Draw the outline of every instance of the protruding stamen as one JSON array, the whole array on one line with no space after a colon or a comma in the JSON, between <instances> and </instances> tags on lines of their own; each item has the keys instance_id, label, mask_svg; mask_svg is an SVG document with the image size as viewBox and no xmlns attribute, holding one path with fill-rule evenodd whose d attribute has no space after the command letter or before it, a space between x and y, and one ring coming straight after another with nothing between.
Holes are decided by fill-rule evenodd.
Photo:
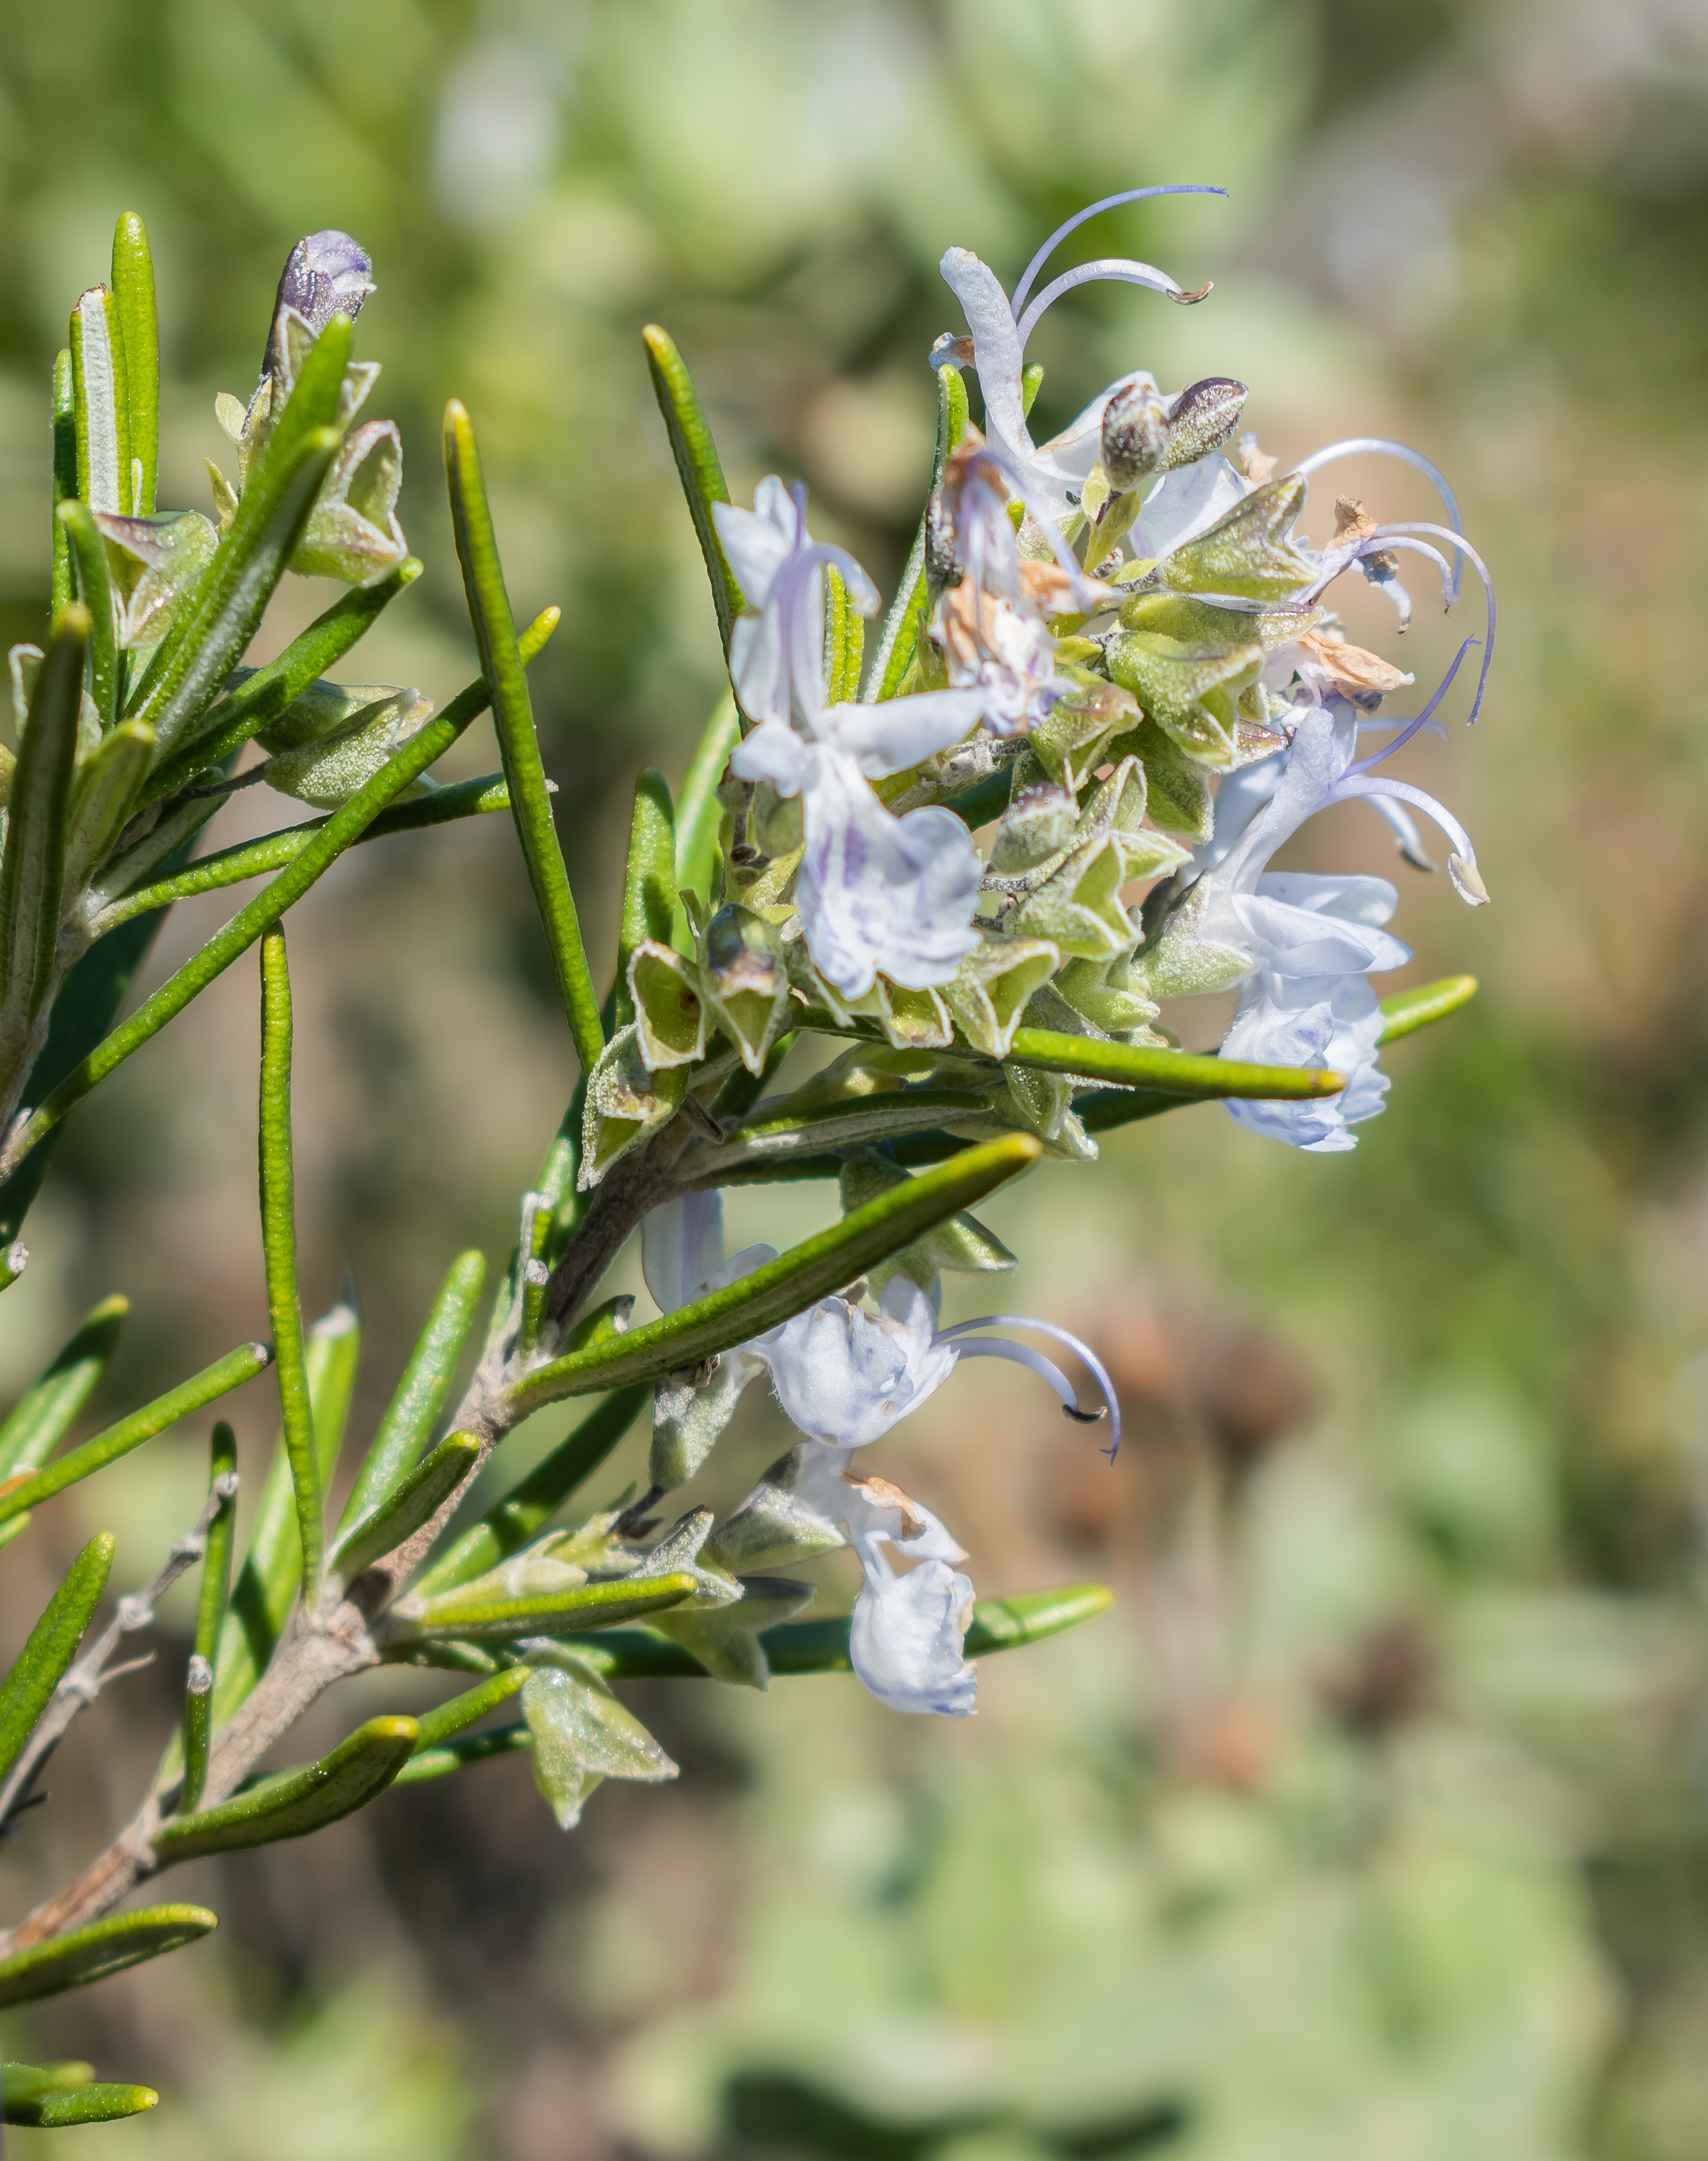
<instances>
[{"instance_id":1,"label":"protruding stamen","mask_svg":"<svg viewBox=\"0 0 1708 2161\"><path fill-rule=\"evenodd\" d=\"M939 1332L935 1341L940 1344L963 1338L975 1329L1015 1326L1042 1333L1070 1348L1097 1381L1111 1423L1112 1440L1106 1452L1113 1461L1121 1443L1120 1407L1111 1377L1101 1361L1085 1341L1061 1326L1032 1316L995 1315L962 1322ZM1024 1365L1049 1383L1070 1414L1082 1422L1095 1422L1105 1411L1087 1414L1080 1409L1076 1392L1053 1362L1028 1346L992 1337L959 1342L959 1356L997 1356Z\"/></svg>"},{"instance_id":2,"label":"protruding stamen","mask_svg":"<svg viewBox=\"0 0 1708 2161\"><path fill-rule=\"evenodd\" d=\"M1135 284L1164 294L1174 299L1191 302L1203 298L1209 286L1196 293L1187 294L1174 279L1154 267L1127 258L1099 258L1062 274L1049 284L1017 320L1016 336L1023 354L1034 327L1049 306L1069 291L1090 282L1107 281Z\"/></svg>"},{"instance_id":3,"label":"protruding stamen","mask_svg":"<svg viewBox=\"0 0 1708 2161\"><path fill-rule=\"evenodd\" d=\"M1226 196L1226 189L1197 184L1162 184L1122 191L1100 200L1078 212L1057 228L1035 253L1013 294L1012 305L1015 319L1018 319L1035 279L1051 254L1071 232L1101 212L1139 200L1174 195L1198 193Z\"/></svg>"},{"instance_id":4,"label":"protruding stamen","mask_svg":"<svg viewBox=\"0 0 1708 2161\"><path fill-rule=\"evenodd\" d=\"M1455 534L1463 536L1463 521L1455 495L1443 474L1426 456L1408 445L1388 439L1363 437L1343 440L1312 453L1294 469L1305 477L1331 461L1351 456L1374 454L1388 455L1411 465L1429 479L1441 497ZM1456 559L1450 579L1450 600L1456 597L1463 560Z\"/></svg>"}]
</instances>

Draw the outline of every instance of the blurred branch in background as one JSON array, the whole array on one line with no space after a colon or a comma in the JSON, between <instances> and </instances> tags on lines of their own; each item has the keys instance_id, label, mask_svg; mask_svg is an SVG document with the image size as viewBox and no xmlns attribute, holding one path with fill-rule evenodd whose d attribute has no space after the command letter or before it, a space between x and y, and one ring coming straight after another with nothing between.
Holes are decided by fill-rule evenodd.
<instances>
[{"instance_id":1,"label":"blurred branch in background","mask_svg":"<svg viewBox=\"0 0 1708 2161\"><path fill-rule=\"evenodd\" d=\"M1125 1624L994 1670L978 1725L928 1752L871 1717L786 1695L763 1727L683 1684L655 1724L694 1797L621 1794L571 1847L541 1818L523 1768L498 1764L383 1803L385 1821L222 1872L223 1937L187 1958L228 1961L242 2023L192 1963L107 1984L75 2044L118 2061L145 2044L186 2098L170 2124L114 2132L141 2155L704 2153L735 2145L841 2156L951 2148L1228 2160L1476 2142L1518 2160L1693 2161L1708 2139L1699 1510L1706 1435L1700 537L1708 9L1698 0L1167 0L811 7L83 0L14 11L0 91L0 626L37 639L49 442L41 421L64 292L102 273L115 197L136 201L154 237L173 439L223 448L211 398L253 369L251 271L303 232L337 225L372 246L390 303L368 346L409 441L455 388L482 416L482 445L518 612L573 596L573 615L535 664L573 867L637 765L680 766L718 681L717 637L637 335L667 320L707 399L734 494L773 468L801 471L830 537L852 544L888 589L929 468L927 350L953 319L935 270L951 237L1008 277L1037 232L1101 193L1179 173L1232 190L1230 205L1141 206L1084 237L1175 262L1217 290L1203 309L1140 315L1131 296L1070 295L1043 325L1048 426L1121 367L1174 381L1216 372L1268 386L1247 417L1283 458L1333 434L1403 434L1471 476L1467 513L1491 537L1509 631L1502 681L1475 739L1406 753L1424 783L1475 758L1485 858L1503 867L1465 963L1488 987L1459 1031L1399 1047L1425 1064L1355 1156L1322 1165L1231 1146L1210 1112L1106 1143L1104 1190L1070 1232L1019 1196L1035 1258L1016 1299L1069 1319L1077 1283L1120 1270L1103 1340L1137 1427L1125 1466L1094 1494L994 1384L921 1414L920 1433L980 1545L1065 1580L1096 1548L1117 1572ZM394 1371L443 1252L508 1243L507 1197L560 1109L560 1023L524 883L484 823L349 860L293 920L305 1130L332 1136L297 1165L311 1310L329 1304L342 1264L373 1280L372 1370ZM164 1387L248 1332L254 1170L197 1112L204 1091L253 1063L247 987L211 992L111 1086L112 1122L73 1127L42 1201L37 1263L0 1307L0 1367L10 1387L118 1279L138 1294L131 1338L91 1417L121 1390ZM427 574L375 632L374 673L444 697L459 687L461 604L435 473L406 474L400 513ZM472 1029L497 1044L486 1127L458 1150L457 1044ZM743 1410L730 1490L778 1451L773 1413ZM164 1544L195 1516L202 1466L147 1504ZM1347 468L1384 513L1426 513L1409 480ZM181 907L145 988L219 918ZM431 944L430 999L384 962L393 941ZM70 111L92 116L104 164L57 154ZM91 1717L171 1714L139 1678ZM123 1106L171 1134L169 1153L128 1147ZM1419 678L1457 632L1423 610ZM50 2005L7 2054L52 2054ZM195 470L163 476L163 497L206 505ZM174 355L221 354L206 381L184 380ZM86 1279L79 1250L99 1241L112 1276Z\"/></svg>"}]
</instances>

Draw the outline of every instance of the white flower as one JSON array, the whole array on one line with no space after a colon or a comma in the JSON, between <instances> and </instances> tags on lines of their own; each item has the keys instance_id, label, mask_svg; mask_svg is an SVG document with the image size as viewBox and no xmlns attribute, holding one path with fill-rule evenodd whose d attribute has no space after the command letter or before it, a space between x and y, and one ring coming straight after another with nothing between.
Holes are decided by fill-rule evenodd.
<instances>
[{"instance_id":1,"label":"white flower","mask_svg":"<svg viewBox=\"0 0 1708 2161\"><path fill-rule=\"evenodd\" d=\"M1440 825L1455 846L1448 863L1455 889L1473 905L1487 900L1469 837L1445 807L1415 787L1369 774L1377 758L1354 763L1361 721L1353 706L1333 695L1324 704L1304 709L1286 753L1226 777L1218 789L1215 836L1198 854L1205 868L1194 888L1191 935L1245 958L1247 971L1235 1018L1221 1045L1221 1055L1238 1061L1332 1070L1346 1076L1341 1094L1310 1103L1228 1102L1229 1113L1250 1129L1316 1153L1340 1152L1356 1144L1348 1127L1379 1112L1388 1083L1375 1065L1383 1018L1367 975L1403 966L1410 952L1383 929L1398 902L1393 885L1377 877L1268 872L1268 861L1309 817L1333 803L1363 797L1399 811L1416 842L1405 805L1414 805Z\"/></svg>"},{"instance_id":2,"label":"white flower","mask_svg":"<svg viewBox=\"0 0 1708 2161\"><path fill-rule=\"evenodd\" d=\"M1229 1060L1338 1071L1347 1082L1341 1094L1313 1101L1226 1101L1235 1121L1257 1133L1315 1153L1341 1152L1356 1145L1349 1127L1379 1113L1390 1083L1375 1063L1384 1018L1367 975L1399 966L1410 957L1408 949L1382 929L1398 903L1389 882L1376 877L1268 873L1259 877L1255 894L1237 897L1233 904L1260 960L1257 972L1242 984L1237 1014L1220 1050Z\"/></svg>"},{"instance_id":3,"label":"white flower","mask_svg":"<svg viewBox=\"0 0 1708 2161\"><path fill-rule=\"evenodd\" d=\"M650 1211L642 1220L642 1270L648 1289L663 1315L672 1313L712 1291L727 1287L777 1257L775 1248L757 1243L724 1258L722 1200L717 1190L690 1192Z\"/></svg>"},{"instance_id":4,"label":"white flower","mask_svg":"<svg viewBox=\"0 0 1708 2161\"><path fill-rule=\"evenodd\" d=\"M845 1298L828 1297L747 1346L770 1367L779 1403L793 1423L812 1439L836 1446L860 1446L879 1438L942 1385L957 1362L955 1351L937 1344L935 1304L909 1276L898 1273L890 1279L876 1316Z\"/></svg>"},{"instance_id":5,"label":"white flower","mask_svg":"<svg viewBox=\"0 0 1708 2161\"><path fill-rule=\"evenodd\" d=\"M852 1469L854 1448L809 1442L794 1491L806 1504L844 1528L862 1565L863 1583L851 1617L850 1656L856 1674L872 1694L898 1712L969 1716L976 1709L976 1674L964 1657L963 1641L974 1601L973 1583L955 1566L967 1556L938 1518L888 1480ZM884 1549L888 1545L913 1565L906 1574L898 1574Z\"/></svg>"},{"instance_id":6,"label":"white flower","mask_svg":"<svg viewBox=\"0 0 1708 2161\"><path fill-rule=\"evenodd\" d=\"M966 825L951 812L934 805L895 820L873 794L869 780L905 769L964 737L978 722L982 700L976 690L953 690L872 704L824 704L823 572L836 566L862 612L875 608L877 596L862 570L845 551L814 543L806 530L804 489L791 497L774 476L759 484L754 512L715 505L719 536L749 607L732 634L731 675L744 710L758 723L730 761L736 775L801 798L805 843L796 896L813 963L846 998L864 997L879 972L905 987L922 989L947 982L979 940L973 920L982 868Z\"/></svg>"}]
</instances>

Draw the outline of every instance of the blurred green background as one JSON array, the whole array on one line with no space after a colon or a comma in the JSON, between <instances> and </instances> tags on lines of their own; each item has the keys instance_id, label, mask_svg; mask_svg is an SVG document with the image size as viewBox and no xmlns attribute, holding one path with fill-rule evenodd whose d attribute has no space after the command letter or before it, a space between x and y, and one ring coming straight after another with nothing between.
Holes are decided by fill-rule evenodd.
<instances>
[{"instance_id":1,"label":"blurred green background","mask_svg":"<svg viewBox=\"0 0 1708 2161\"><path fill-rule=\"evenodd\" d=\"M987 1594L1101 1575L1121 1593L1111 1618L984 1672L975 1722L903 1722L843 1682L784 1682L768 1699L674 1684L642 1706L685 1773L678 1787L603 1789L573 1838L555 1832L515 1760L394 1797L324 1837L185 1877L225 1918L211 1944L4 2027L7 2054L84 2054L167 2095L102 2148L185 2161L448 2161L794 2154L836 2161L1286 2161L1332 2151L1393 2161L1694 2161L1708 2149L1708 1676L1700 1591L1708 1435L1708 869L1700 617L1708 461L1708 0L8 0L0 20L0 628L35 636L45 597L48 364L122 208L144 213L157 248L169 397L162 501L206 508L216 390L250 390L279 263L299 232L341 224L372 248L380 288L360 328L409 450L404 521L429 575L383 622L361 671L447 695L473 672L437 471L438 412L460 394L482 432L518 612L565 606L535 690L573 877L602 953L634 769L678 770L717 684L712 617L636 334L661 320L696 372L738 497L770 469L810 481L818 523L892 584L929 466L931 337L959 321L934 265L957 242L1013 276L1058 219L1106 191L1164 178L1222 183L1232 198L1120 211L1075 236L1080 254L1134 252L1216 292L1190 313L1103 286L1053 310L1034 344L1054 423L1123 368L1247 381L1248 421L1284 461L1339 435L1399 434L1448 471L1500 586L1502 642L1483 725L1407 754L1472 827L1496 905L1476 914L1398 866L1416 980L1470 967L1485 987L1467 1016L1390 1053L1392 1106L1351 1157L1308 1159L1197 1109L1113 1137L1099 1166L1037 1178L990 1211L1024 1264L1002 1300L1093 1331L1119 1373L1132 1439L1115 1471L1035 1399L971 1367L885 1445L883 1468L956 1525ZM360 852L295 915L303 1226L319 1305L353 1268L367 1316L370 1414L448 1257L471 1242L497 1255L569 1089L570 1057L513 847L496 820ZM31 1228L32 1268L0 1309L0 1391L15 1391L96 1296L124 1289L136 1313L105 1402L166 1382L262 1325L253 1192L254 985L240 966L80 1114ZM60 1799L0 1858L8 1913L107 1835L169 1716L169 1673L103 1704L57 1764ZM39 1610L54 1556L110 1523L134 1579L194 1512L197 1445L119 1471L16 1551L6 1626ZM1351 629L1427 675L1477 622L1443 621L1420 579L1414 633L1349 601ZM727 1501L784 1440L755 1390L704 1485ZM1299 861L1387 868L1383 830L1352 806L1321 822ZM826 1190L740 1201L738 1228L781 1243L823 1216ZM1411 476L1373 466L1334 476L1386 514L1430 514ZM154 982L218 920L211 900L174 917L151 963ZM299 584L276 610L273 649L325 600ZM270 1440L261 1391L237 1409L248 1465ZM252 790L221 837L279 820Z\"/></svg>"}]
</instances>

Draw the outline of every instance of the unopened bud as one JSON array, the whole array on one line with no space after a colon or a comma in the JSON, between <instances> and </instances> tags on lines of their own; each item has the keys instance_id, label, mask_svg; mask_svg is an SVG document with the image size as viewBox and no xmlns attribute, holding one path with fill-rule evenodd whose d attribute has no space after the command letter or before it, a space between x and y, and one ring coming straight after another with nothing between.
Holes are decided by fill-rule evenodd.
<instances>
[{"instance_id":1,"label":"unopened bud","mask_svg":"<svg viewBox=\"0 0 1708 2161\"><path fill-rule=\"evenodd\" d=\"M1010 874L1025 871L1069 846L1079 820L1079 806L1074 792L1065 787L1044 781L1023 789L1011 802L1002 817L992 849L991 863L998 872Z\"/></svg>"},{"instance_id":2,"label":"unopened bud","mask_svg":"<svg viewBox=\"0 0 1708 2161\"><path fill-rule=\"evenodd\" d=\"M1193 383L1179 394L1170 412L1166 449L1161 461L1161 471L1169 471L1193 463L1227 441L1237 429L1248 393L1246 386L1231 378L1211 378Z\"/></svg>"},{"instance_id":3,"label":"unopened bud","mask_svg":"<svg viewBox=\"0 0 1708 2161\"><path fill-rule=\"evenodd\" d=\"M1132 381L1117 391L1105 406L1101 432L1102 461L1112 489L1124 493L1158 469L1169 441L1169 427L1165 406L1153 383Z\"/></svg>"},{"instance_id":4,"label":"unopened bud","mask_svg":"<svg viewBox=\"0 0 1708 2161\"><path fill-rule=\"evenodd\" d=\"M371 276L372 259L351 236L333 228L300 238L289 253L278 288L273 321L287 306L300 315L317 335L336 313L355 319L367 295L376 289ZM273 362L273 339L270 331L262 368L263 376L271 373Z\"/></svg>"},{"instance_id":5,"label":"unopened bud","mask_svg":"<svg viewBox=\"0 0 1708 2161\"><path fill-rule=\"evenodd\" d=\"M214 1675L212 1666L205 1656L196 1653L190 1659L187 1675L187 1687L191 1695L200 1696L206 1695L213 1687Z\"/></svg>"}]
</instances>

